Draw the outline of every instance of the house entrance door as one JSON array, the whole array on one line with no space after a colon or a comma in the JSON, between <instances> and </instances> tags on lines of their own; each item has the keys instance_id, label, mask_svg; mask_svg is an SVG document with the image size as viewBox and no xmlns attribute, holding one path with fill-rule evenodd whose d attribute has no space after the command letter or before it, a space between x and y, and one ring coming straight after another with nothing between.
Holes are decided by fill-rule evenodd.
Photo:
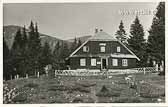
<instances>
[{"instance_id":1,"label":"house entrance door","mask_svg":"<svg viewBox=\"0 0 168 107\"><path fill-rule=\"evenodd\" d=\"M102 58L102 64L101 62L102 66L102 69L107 69L107 59L106 58Z\"/></svg>"}]
</instances>

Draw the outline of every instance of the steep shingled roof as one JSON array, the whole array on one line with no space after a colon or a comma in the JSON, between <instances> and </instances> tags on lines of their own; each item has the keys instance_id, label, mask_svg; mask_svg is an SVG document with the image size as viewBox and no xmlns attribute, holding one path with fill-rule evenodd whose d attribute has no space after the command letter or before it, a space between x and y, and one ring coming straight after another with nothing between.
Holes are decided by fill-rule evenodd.
<instances>
[{"instance_id":1,"label":"steep shingled roof","mask_svg":"<svg viewBox=\"0 0 168 107\"><path fill-rule=\"evenodd\" d=\"M95 33L95 35L91 37L80 46L71 54L70 55L69 57L73 57L73 54L74 56L76 52L81 48L89 41L117 41L129 51L132 55L122 56L122 57L133 58L137 58L135 59L140 60L131 50L126 47L123 43L119 41L114 37L111 36L105 32L101 31L97 33ZM114 55L111 57L119 57L120 56L121 57L121 55Z\"/></svg>"},{"instance_id":2,"label":"steep shingled roof","mask_svg":"<svg viewBox=\"0 0 168 107\"><path fill-rule=\"evenodd\" d=\"M103 31L99 31L101 32L95 33L95 35L89 38L89 41L116 41L118 40L114 37L110 35Z\"/></svg>"}]
</instances>

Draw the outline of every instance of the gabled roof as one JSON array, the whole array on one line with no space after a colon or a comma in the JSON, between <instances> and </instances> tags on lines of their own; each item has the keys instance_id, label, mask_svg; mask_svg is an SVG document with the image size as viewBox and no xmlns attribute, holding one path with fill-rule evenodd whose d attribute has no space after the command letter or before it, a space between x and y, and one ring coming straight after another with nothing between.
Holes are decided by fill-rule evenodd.
<instances>
[{"instance_id":1,"label":"gabled roof","mask_svg":"<svg viewBox=\"0 0 168 107\"><path fill-rule=\"evenodd\" d=\"M106 33L106 32L101 31L95 34L95 35L91 37L80 46L71 54L70 55L69 57L71 57L77 52L89 41L117 41L129 51L132 55L130 58L137 58L135 59L140 60L131 50L126 47L123 43L119 41L114 37ZM115 56L116 58L116 55Z\"/></svg>"},{"instance_id":2,"label":"gabled roof","mask_svg":"<svg viewBox=\"0 0 168 107\"><path fill-rule=\"evenodd\" d=\"M90 38L89 37L89 41L117 41L117 39L103 31L99 31L101 32L95 33L95 35Z\"/></svg>"}]
</instances>

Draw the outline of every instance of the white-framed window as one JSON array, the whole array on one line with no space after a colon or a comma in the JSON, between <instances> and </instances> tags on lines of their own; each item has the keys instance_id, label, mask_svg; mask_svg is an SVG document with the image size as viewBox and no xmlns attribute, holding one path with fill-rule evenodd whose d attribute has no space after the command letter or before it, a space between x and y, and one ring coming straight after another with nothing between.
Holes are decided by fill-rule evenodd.
<instances>
[{"instance_id":1,"label":"white-framed window","mask_svg":"<svg viewBox=\"0 0 168 107\"><path fill-rule=\"evenodd\" d=\"M91 60L91 66L96 66L96 60L97 59L93 58Z\"/></svg>"},{"instance_id":2,"label":"white-framed window","mask_svg":"<svg viewBox=\"0 0 168 107\"><path fill-rule=\"evenodd\" d=\"M83 46L83 52L89 52L89 47L87 46Z\"/></svg>"},{"instance_id":3,"label":"white-framed window","mask_svg":"<svg viewBox=\"0 0 168 107\"><path fill-rule=\"evenodd\" d=\"M118 59L112 59L112 65L114 66L118 66Z\"/></svg>"},{"instance_id":4,"label":"white-framed window","mask_svg":"<svg viewBox=\"0 0 168 107\"><path fill-rule=\"evenodd\" d=\"M80 66L86 66L86 59L82 58L81 60L80 58Z\"/></svg>"},{"instance_id":5,"label":"white-framed window","mask_svg":"<svg viewBox=\"0 0 168 107\"><path fill-rule=\"evenodd\" d=\"M121 50L120 46L117 46L117 52L121 52Z\"/></svg>"},{"instance_id":6,"label":"white-framed window","mask_svg":"<svg viewBox=\"0 0 168 107\"><path fill-rule=\"evenodd\" d=\"M122 66L128 66L128 60L126 59L122 59Z\"/></svg>"},{"instance_id":7,"label":"white-framed window","mask_svg":"<svg viewBox=\"0 0 168 107\"><path fill-rule=\"evenodd\" d=\"M100 48L100 52L105 52L105 46L101 46Z\"/></svg>"}]
</instances>

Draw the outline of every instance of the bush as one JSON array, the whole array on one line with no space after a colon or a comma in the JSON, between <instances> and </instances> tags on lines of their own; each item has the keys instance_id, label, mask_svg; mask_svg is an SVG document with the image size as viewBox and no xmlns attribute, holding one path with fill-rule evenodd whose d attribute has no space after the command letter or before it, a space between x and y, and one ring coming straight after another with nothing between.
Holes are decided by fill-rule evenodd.
<instances>
[{"instance_id":1,"label":"bush","mask_svg":"<svg viewBox=\"0 0 168 107\"><path fill-rule=\"evenodd\" d=\"M25 84L24 87L34 88L38 87L38 84L32 83L27 83L29 84Z\"/></svg>"},{"instance_id":2,"label":"bush","mask_svg":"<svg viewBox=\"0 0 168 107\"><path fill-rule=\"evenodd\" d=\"M71 90L71 87L69 87L62 85L53 85L55 86L50 86L48 90L51 91L64 91Z\"/></svg>"},{"instance_id":3,"label":"bush","mask_svg":"<svg viewBox=\"0 0 168 107\"><path fill-rule=\"evenodd\" d=\"M97 85L95 84L97 83L87 82L79 82L81 83L76 83L76 85L79 85L83 87L89 87Z\"/></svg>"},{"instance_id":4,"label":"bush","mask_svg":"<svg viewBox=\"0 0 168 107\"><path fill-rule=\"evenodd\" d=\"M76 98L71 102L74 103L83 103L84 102L82 98Z\"/></svg>"},{"instance_id":5,"label":"bush","mask_svg":"<svg viewBox=\"0 0 168 107\"><path fill-rule=\"evenodd\" d=\"M96 96L101 97L116 97L120 96L120 91L114 90L109 91L103 84L102 90L101 88L100 92L97 93Z\"/></svg>"},{"instance_id":6,"label":"bush","mask_svg":"<svg viewBox=\"0 0 168 107\"><path fill-rule=\"evenodd\" d=\"M111 102L115 103L138 103L142 102L139 98L135 97L131 98L125 97L127 98L118 98L118 99Z\"/></svg>"},{"instance_id":7,"label":"bush","mask_svg":"<svg viewBox=\"0 0 168 107\"><path fill-rule=\"evenodd\" d=\"M88 88L78 85L76 86L72 86L74 87L70 90L73 91L77 91L86 93L90 93L90 90Z\"/></svg>"},{"instance_id":8,"label":"bush","mask_svg":"<svg viewBox=\"0 0 168 107\"><path fill-rule=\"evenodd\" d=\"M158 88L152 86L152 85L147 84L143 84L142 87L141 85L139 91L140 97L149 98L157 98L165 95L165 91L160 89L156 89Z\"/></svg>"},{"instance_id":9,"label":"bush","mask_svg":"<svg viewBox=\"0 0 168 107\"><path fill-rule=\"evenodd\" d=\"M22 103L26 101L27 99L27 95L23 93L20 94L15 97L14 96L13 102L17 102Z\"/></svg>"}]
</instances>

